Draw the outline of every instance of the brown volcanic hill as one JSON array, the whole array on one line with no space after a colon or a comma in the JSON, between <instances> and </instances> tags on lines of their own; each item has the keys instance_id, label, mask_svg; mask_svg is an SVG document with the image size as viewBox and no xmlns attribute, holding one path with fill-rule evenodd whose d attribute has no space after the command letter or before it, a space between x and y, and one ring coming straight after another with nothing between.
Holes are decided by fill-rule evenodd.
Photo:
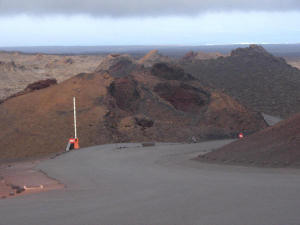
<instances>
[{"instance_id":1,"label":"brown volcanic hill","mask_svg":"<svg viewBox=\"0 0 300 225\"><path fill-rule=\"evenodd\" d=\"M171 61L171 59L169 57L159 54L158 50L152 50L139 60L138 59L138 64L144 65L146 67L150 67L157 63L162 62L166 63L170 63Z\"/></svg>"},{"instance_id":2,"label":"brown volcanic hill","mask_svg":"<svg viewBox=\"0 0 300 225\"><path fill-rule=\"evenodd\" d=\"M228 95L232 96L245 105L258 111L275 116L287 117L300 111L300 106L299 102L300 96L300 71L286 63L285 60L271 55L262 47L256 45L252 45L247 48L240 48L233 51L230 56L207 60L200 60L190 63L182 62L184 69L196 77L205 84L224 90Z\"/></svg>"},{"instance_id":3,"label":"brown volcanic hill","mask_svg":"<svg viewBox=\"0 0 300 225\"><path fill-rule=\"evenodd\" d=\"M200 160L218 162L235 163L247 165L269 166L282 167L300 167L300 114L298 114L285 121L283 121L272 127L266 129L253 135L230 144L216 151L212 152L200 157Z\"/></svg>"},{"instance_id":4,"label":"brown volcanic hill","mask_svg":"<svg viewBox=\"0 0 300 225\"><path fill-rule=\"evenodd\" d=\"M190 141L194 136L197 140L213 138L228 137L242 130L253 132L266 127L265 122L259 114L250 111L228 96L222 93L209 88L203 87L199 81L190 78L176 67L169 65L160 65L147 69L137 66L130 73L126 72L121 76L122 67L117 66L124 59L120 57L109 66L109 70L92 73L83 73L57 85L12 98L0 105L0 146L0 159L10 159L37 156L64 151L67 141L73 134L72 121L73 117L72 106L72 97L76 95L78 106L78 128L81 147L83 147L107 143L152 141L185 142ZM178 76L178 71L183 75L184 79ZM171 76L173 70L174 76L173 80ZM165 71L169 72L165 78Z\"/></svg>"}]
</instances>

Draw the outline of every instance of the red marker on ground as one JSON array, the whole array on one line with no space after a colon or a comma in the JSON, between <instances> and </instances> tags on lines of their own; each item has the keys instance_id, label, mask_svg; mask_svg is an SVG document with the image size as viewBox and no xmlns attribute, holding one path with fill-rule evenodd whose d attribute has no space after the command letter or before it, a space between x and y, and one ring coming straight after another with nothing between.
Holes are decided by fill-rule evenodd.
<instances>
[{"instance_id":1,"label":"red marker on ground","mask_svg":"<svg viewBox=\"0 0 300 225\"><path fill-rule=\"evenodd\" d=\"M238 138L240 139L244 138L244 134L242 132L238 134Z\"/></svg>"}]
</instances>

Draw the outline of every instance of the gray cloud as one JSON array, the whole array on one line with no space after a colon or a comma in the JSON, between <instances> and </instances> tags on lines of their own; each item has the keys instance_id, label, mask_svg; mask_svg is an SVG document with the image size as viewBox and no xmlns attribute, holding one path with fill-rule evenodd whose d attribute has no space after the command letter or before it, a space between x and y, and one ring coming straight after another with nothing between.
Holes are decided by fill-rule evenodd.
<instances>
[{"instance_id":1,"label":"gray cloud","mask_svg":"<svg viewBox=\"0 0 300 225\"><path fill-rule=\"evenodd\" d=\"M209 11L228 11L232 10L251 11L277 11L300 10L300 0L0 0L0 15L21 14L41 15L58 14L68 15L77 14L87 14L97 16L129 17L134 16L153 16L176 15L194 15Z\"/></svg>"}]
</instances>

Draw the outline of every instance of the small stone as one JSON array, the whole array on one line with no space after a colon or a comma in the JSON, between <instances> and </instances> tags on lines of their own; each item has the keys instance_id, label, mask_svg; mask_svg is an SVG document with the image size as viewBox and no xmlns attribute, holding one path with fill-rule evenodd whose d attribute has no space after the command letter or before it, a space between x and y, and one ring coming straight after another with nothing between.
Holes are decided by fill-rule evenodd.
<instances>
[{"instance_id":1,"label":"small stone","mask_svg":"<svg viewBox=\"0 0 300 225\"><path fill-rule=\"evenodd\" d=\"M17 194L19 194L25 191L25 190L26 189L22 188L19 187L16 191Z\"/></svg>"},{"instance_id":2,"label":"small stone","mask_svg":"<svg viewBox=\"0 0 300 225\"><path fill-rule=\"evenodd\" d=\"M19 189L20 187L16 185L11 185L11 188L15 190Z\"/></svg>"},{"instance_id":3,"label":"small stone","mask_svg":"<svg viewBox=\"0 0 300 225\"><path fill-rule=\"evenodd\" d=\"M148 147L155 146L155 143L151 142L149 143L142 143L143 148L144 147Z\"/></svg>"}]
</instances>

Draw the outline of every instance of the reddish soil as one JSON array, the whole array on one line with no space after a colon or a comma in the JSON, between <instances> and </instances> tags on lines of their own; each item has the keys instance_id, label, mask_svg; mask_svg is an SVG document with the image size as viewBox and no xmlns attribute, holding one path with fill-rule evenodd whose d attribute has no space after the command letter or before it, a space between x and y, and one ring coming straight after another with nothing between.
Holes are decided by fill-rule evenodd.
<instances>
[{"instance_id":1,"label":"reddish soil","mask_svg":"<svg viewBox=\"0 0 300 225\"><path fill-rule=\"evenodd\" d=\"M272 127L266 129L253 135L232 143L220 149L200 157L199 160L214 162L233 163L248 165L264 166L269 167L300 167L300 114L297 115L285 121L283 121Z\"/></svg>"},{"instance_id":2,"label":"reddish soil","mask_svg":"<svg viewBox=\"0 0 300 225\"><path fill-rule=\"evenodd\" d=\"M40 161L26 161L22 162L12 163L5 164L0 166L0 200L11 197L17 197L22 195L29 194L37 193L47 191L60 189L64 188L64 185L55 180L50 178L42 172L35 169L39 162Z\"/></svg>"}]
</instances>

